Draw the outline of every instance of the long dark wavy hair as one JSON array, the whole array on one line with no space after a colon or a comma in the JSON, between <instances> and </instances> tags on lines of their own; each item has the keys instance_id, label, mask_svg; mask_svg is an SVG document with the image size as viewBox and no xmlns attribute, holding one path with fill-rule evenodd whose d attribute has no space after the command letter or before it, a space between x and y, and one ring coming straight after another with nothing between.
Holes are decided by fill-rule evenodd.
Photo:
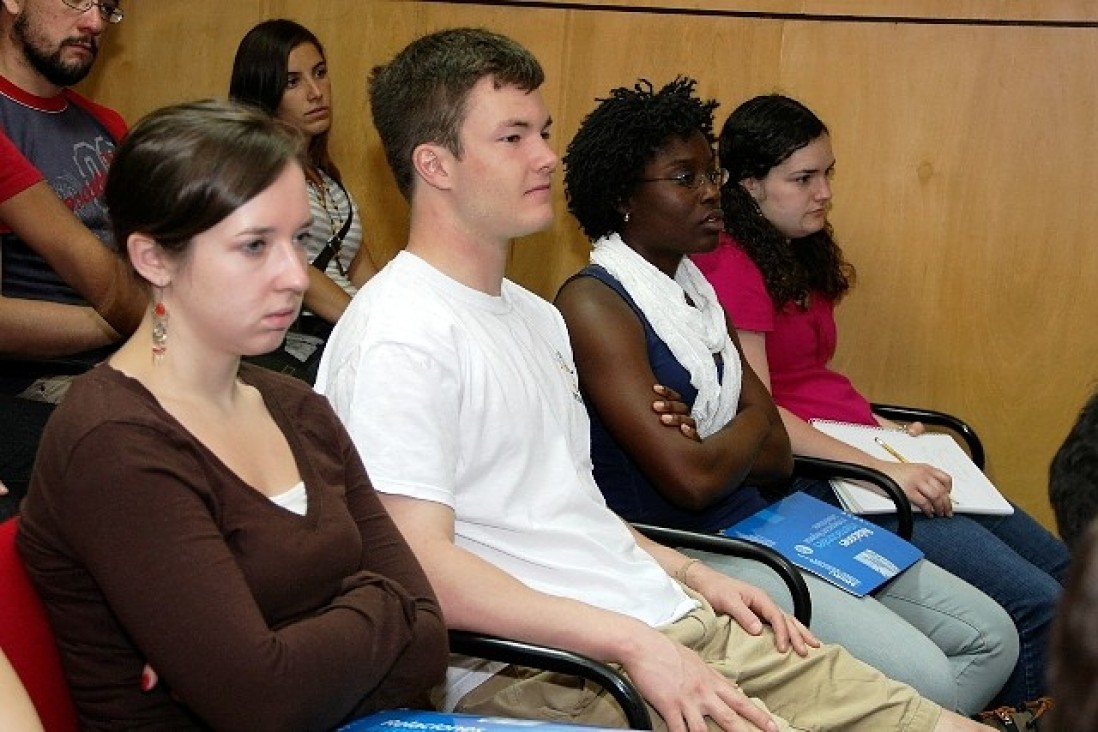
<instances>
[{"instance_id":1,"label":"long dark wavy hair","mask_svg":"<svg viewBox=\"0 0 1098 732\"><path fill-rule=\"evenodd\" d=\"M275 117L286 88L289 54L301 44L312 44L326 62L326 52L315 34L300 24L288 19L274 19L259 23L247 32L238 45L232 70L229 93L231 100L255 106ZM308 164L306 175L316 183L320 178L313 170L321 170L342 184L340 171L328 152L329 129L308 141Z\"/></svg>"},{"instance_id":2,"label":"long dark wavy hair","mask_svg":"<svg viewBox=\"0 0 1098 732\"><path fill-rule=\"evenodd\" d=\"M724 124L719 137L719 163L730 172L730 183L722 189L722 205L725 215L725 228L760 269L767 291L778 311L791 301L804 306L810 293L817 293L831 300L839 300L855 282L854 268L844 260L841 249L834 240L830 223L817 233L790 241L763 215L758 205L740 182L749 178L762 179L775 167L828 131L822 121L800 102L779 94L756 96L743 103L732 112Z\"/></svg>"}]
</instances>

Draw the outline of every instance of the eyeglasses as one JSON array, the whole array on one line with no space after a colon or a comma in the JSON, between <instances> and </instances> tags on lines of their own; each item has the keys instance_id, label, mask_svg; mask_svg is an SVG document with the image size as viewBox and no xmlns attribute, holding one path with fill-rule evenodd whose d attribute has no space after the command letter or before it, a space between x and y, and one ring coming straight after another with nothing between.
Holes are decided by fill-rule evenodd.
<instances>
[{"instance_id":1,"label":"eyeglasses","mask_svg":"<svg viewBox=\"0 0 1098 732\"><path fill-rule=\"evenodd\" d=\"M715 168L700 172L684 172L673 177L641 178L638 182L651 182L670 181L690 190L697 190L707 181L711 184L722 188L728 181L730 177L729 170L722 168Z\"/></svg>"},{"instance_id":2,"label":"eyeglasses","mask_svg":"<svg viewBox=\"0 0 1098 732\"><path fill-rule=\"evenodd\" d=\"M124 15L123 11L118 7L118 3L111 0L62 0L65 5L81 13L86 12L94 6L98 8L99 13L104 21L110 24L117 24L123 19Z\"/></svg>"}]
</instances>

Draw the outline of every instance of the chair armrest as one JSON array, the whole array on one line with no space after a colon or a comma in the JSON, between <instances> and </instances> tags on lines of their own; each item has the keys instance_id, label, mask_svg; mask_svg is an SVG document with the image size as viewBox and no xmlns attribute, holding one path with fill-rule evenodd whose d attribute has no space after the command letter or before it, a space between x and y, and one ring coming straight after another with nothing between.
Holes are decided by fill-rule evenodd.
<instances>
[{"instance_id":1,"label":"chair armrest","mask_svg":"<svg viewBox=\"0 0 1098 732\"><path fill-rule=\"evenodd\" d=\"M878 403L872 403L871 408L874 413L891 420L906 421L920 421L928 424L946 428L961 437L965 443L972 460L980 469L984 471L986 455L982 442L975 430L970 424L958 417L944 412L922 408Z\"/></svg>"},{"instance_id":2,"label":"chair armrest","mask_svg":"<svg viewBox=\"0 0 1098 732\"><path fill-rule=\"evenodd\" d=\"M776 551L760 544L742 539L644 524L632 523L633 528L654 541L667 546L686 548L745 558L763 563L777 573L786 584L792 597L794 614L806 627L811 623L811 597L803 577L795 565Z\"/></svg>"},{"instance_id":3,"label":"chair armrest","mask_svg":"<svg viewBox=\"0 0 1098 732\"><path fill-rule=\"evenodd\" d=\"M898 523L897 534L905 540L910 540L913 533L913 517L910 503L897 482L882 472L856 464L813 457L794 456L794 475L809 478L828 480L832 478L842 478L867 481L877 486L888 495L896 506Z\"/></svg>"},{"instance_id":4,"label":"chair armrest","mask_svg":"<svg viewBox=\"0 0 1098 732\"><path fill-rule=\"evenodd\" d=\"M651 717L643 697L623 672L609 665L580 654L557 648L483 634L457 630L449 630L450 649L454 653L580 677L595 682L604 688L620 705L631 728L647 730L652 729Z\"/></svg>"}]
</instances>

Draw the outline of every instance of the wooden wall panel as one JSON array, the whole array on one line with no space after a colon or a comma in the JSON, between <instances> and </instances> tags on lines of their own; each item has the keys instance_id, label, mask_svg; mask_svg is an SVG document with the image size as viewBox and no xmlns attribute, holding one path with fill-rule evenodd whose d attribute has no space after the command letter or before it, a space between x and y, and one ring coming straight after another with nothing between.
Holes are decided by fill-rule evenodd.
<instances>
[{"instance_id":1,"label":"wooden wall panel","mask_svg":"<svg viewBox=\"0 0 1098 732\"><path fill-rule=\"evenodd\" d=\"M876 17L920 20L935 24L945 20L969 20L998 23L1020 21L1064 23L1092 23L1098 20L1098 6L1087 0L875 0L766 0L623 0L558 0L554 2L543 0L498 0L482 4L544 6L549 5L562 9L612 9L619 12L628 12L649 10L664 13L692 14L714 17L804 16L845 21Z\"/></svg>"},{"instance_id":2,"label":"wooden wall panel","mask_svg":"<svg viewBox=\"0 0 1098 732\"><path fill-rule=\"evenodd\" d=\"M860 282L839 312L842 339L837 364L877 400L919 403L957 412L971 419L989 444L990 473L1012 496L1049 522L1045 491L1048 462L1094 381L1098 339L1079 326L1098 317L1098 305L1088 296L1098 275L1098 254L1089 239L1098 217L1087 193L1098 184L1098 94L1084 66L1072 61L1098 54L1098 34L1086 29L992 28L789 23L782 61L784 86L819 112L833 130L838 167L832 220L846 252L859 269Z\"/></svg>"},{"instance_id":3,"label":"wooden wall panel","mask_svg":"<svg viewBox=\"0 0 1098 732\"><path fill-rule=\"evenodd\" d=\"M859 271L861 281L840 310L842 337L837 362L871 398L921 404L961 413L973 421L988 442L992 477L1014 498L1051 525L1045 492L1047 463L1095 381L1098 339L1088 326L1095 320L1098 249L1089 243L1098 215L1090 199L1098 184L1098 92L1091 70L1098 51L1097 12L1089 0L882 0L869 7L861 0L677 0L457 3L386 0L251 0L244 2L144 0L124 4L128 16L105 43L103 58L82 90L123 112L130 121L167 102L225 94L235 45L247 28L264 17L294 17L316 32L327 47L335 91L334 151L364 212L374 258L383 263L403 245L407 207L395 189L366 112L365 81L370 68L423 32L454 25L482 25L512 36L535 51L549 76L544 93L554 115L554 141L560 153L597 96L643 76L660 85L680 73L698 77L702 94L720 99L719 124L735 104L753 94L780 89L804 100L830 124L838 160L833 219L840 241ZM552 230L517 242L508 274L546 297L586 260L588 247L566 209L558 186L559 217ZM868 22L869 13L913 22ZM660 5L680 11L643 12Z\"/></svg>"}]
</instances>

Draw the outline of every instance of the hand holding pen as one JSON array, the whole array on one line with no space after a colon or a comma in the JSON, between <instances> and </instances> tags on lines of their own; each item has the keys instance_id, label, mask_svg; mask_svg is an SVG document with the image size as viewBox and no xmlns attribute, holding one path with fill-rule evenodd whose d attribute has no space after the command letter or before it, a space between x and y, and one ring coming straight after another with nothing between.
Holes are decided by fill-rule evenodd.
<instances>
[{"instance_id":1,"label":"hand holding pen","mask_svg":"<svg viewBox=\"0 0 1098 732\"><path fill-rule=\"evenodd\" d=\"M884 438L879 436L874 438L876 443L898 462L880 461L877 467L897 482L913 505L929 517L941 516L946 517L953 515L953 506L958 503L950 494L952 487L952 479L946 472L927 464L912 462Z\"/></svg>"}]
</instances>

